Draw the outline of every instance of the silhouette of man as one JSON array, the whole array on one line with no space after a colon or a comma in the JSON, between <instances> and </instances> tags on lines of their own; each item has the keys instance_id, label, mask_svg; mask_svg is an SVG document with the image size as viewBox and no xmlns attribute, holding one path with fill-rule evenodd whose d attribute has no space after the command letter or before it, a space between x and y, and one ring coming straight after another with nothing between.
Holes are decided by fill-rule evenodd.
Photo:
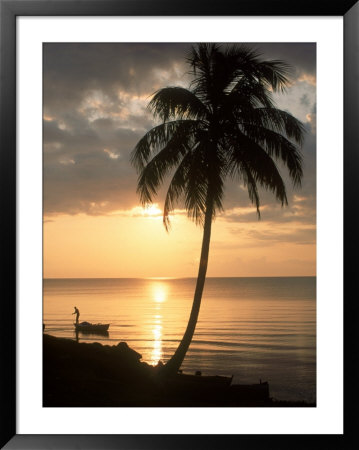
<instances>
[{"instance_id":1,"label":"silhouette of man","mask_svg":"<svg viewBox=\"0 0 359 450\"><path fill-rule=\"evenodd\" d=\"M76 314L76 324L80 323L79 322L79 319L80 313L77 307L75 305L74 309L76 310L72 313L73 314L71 315Z\"/></svg>"}]
</instances>

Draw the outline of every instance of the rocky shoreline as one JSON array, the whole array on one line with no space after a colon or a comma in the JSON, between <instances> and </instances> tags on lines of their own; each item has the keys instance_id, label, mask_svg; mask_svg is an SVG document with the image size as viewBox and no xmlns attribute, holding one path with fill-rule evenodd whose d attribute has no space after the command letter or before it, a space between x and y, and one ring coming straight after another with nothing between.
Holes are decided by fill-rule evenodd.
<instances>
[{"instance_id":1,"label":"rocky shoreline","mask_svg":"<svg viewBox=\"0 0 359 450\"><path fill-rule=\"evenodd\" d=\"M98 343L78 343L74 340L58 338L44 334L43 339L43 407L50 407L196 407L225 407L255 406L266 407L312 407L316 405L302 402L275 401L269 397L269 388L267 383L255 385L231 385L225 377L200 377L181 375L163 379L160 375L160 366L154 367L140 360L142 356L122 342L115 346L102 345Z\"/></svg>"}]
</instances>

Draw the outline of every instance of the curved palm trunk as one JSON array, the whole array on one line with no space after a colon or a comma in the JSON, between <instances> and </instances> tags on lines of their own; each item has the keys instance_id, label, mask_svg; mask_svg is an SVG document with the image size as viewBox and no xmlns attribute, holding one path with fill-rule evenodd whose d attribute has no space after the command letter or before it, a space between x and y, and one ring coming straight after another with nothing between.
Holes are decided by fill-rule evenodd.
<instances>
[{"instance_id":1,"label":"curved palm trunk","mask_svg":"<svg viewBox=\"0 0 359 450\"><path fill-rule=\"evenodd\" d=\"M207 206L205 218L201 254L198 275L192 308L187 327L183 337L177 349L171 359L166 364L163 369L166 375L177 373L182 363L187 352L193 337L198 318L202 296L206 275L208 263L209 246L210 244L211 230L213 207L213 201L210 201Z\"/></svg>"}]
</instances>

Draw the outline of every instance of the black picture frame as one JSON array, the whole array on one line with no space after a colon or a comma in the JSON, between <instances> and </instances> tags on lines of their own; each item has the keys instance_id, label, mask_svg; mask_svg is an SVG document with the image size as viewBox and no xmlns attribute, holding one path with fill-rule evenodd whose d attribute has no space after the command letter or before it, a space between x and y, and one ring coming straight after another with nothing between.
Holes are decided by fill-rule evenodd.
<instances>
[{"instance_id":1,"label":"black picture frame","mask_svg":"<svg viewBox=\"0 0 359 450\"><path fill-rule=\"evenodd\" d=\"M355 190L358 169L359 115L358 109L359 89L359 6L357 0L313 1L290 2L282 0L223 0L219 1L171 0L0 0L0 48L1 52L0 69L0 157L2 208L1 254L3 261L0 307L0 315L2 319L0 345L1 406L0 441L1 448L14 449L70 449L74 448L93 449L188 449L195 448L218 449L237 448L250 449L254 448L271 449L288 448L289 444L292 449L315 448L322 446L327 449L351 448L358 416L357 389L355 383L357 379L358 331L355 322L358 310L355 284L358 270L355 262L357 245L358 223L356 216L357 202ZM16 116L16 16L122 16L342 16L344 20L344 220L344 331L344 435L128 435L16 435Z\"/></svg>"}]
</instances>

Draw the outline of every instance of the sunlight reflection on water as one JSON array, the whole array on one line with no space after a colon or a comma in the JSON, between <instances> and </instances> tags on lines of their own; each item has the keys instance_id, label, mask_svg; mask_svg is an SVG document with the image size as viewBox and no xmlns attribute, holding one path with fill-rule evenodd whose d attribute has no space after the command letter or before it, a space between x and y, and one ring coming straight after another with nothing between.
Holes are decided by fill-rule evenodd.
<instances>
[{"instance_id":1,"label":"sunlight reflection on water","mask_svg":"<svg viewBox=\"0 0 359 450\"><path fill-rule=\"evenodd\" d=\"M155 314L153 320L154 324L152 332L153 334L153 348L151 354L151 359L150 364L155 365L162 359L162 316L160 313L160 305L157 305L156 310L157 314ZM155 297L155 301L159 301L156 299Z\"/></svg>"},{"instance_id":2,"label":"sunlight reflection on water","mask_svg":"<svg viewBox=\"0 0 359 450\"><path fill-rule=\"evenodd\" d=\"M165 301L167 298L167 289L165 284L163 283L156 282L152 287L152 291L153 299L157 302L161 303Z\"/></svg>"},{"instance_id":3,"label":"sunlight reflection on water","mask_svg":"<svg viewBox=\"0 0 359 450\"><path fill-rule=\"evenodd\" d=\"M206 283L200 314L193 340L183 365L183 371L192 373L200 369L203 374L220 375L234 375L234 381L240 383L252 383L260 378L270 382L271 392L276 398L305 399L310 401L315 397L316 347L316 321L315 278L239 279L208 279ZM196 279L92 279L44 280L44 313L45 333L75 339L72 311L75 304L81 311L80 321L110 323L109 336L79 335L79 342L99 342L109 345L125 342L142 355L142 361L155 365L161 360L164 364L173 355L185 330L191 309Z\"/></svg>"}]
</instances>

